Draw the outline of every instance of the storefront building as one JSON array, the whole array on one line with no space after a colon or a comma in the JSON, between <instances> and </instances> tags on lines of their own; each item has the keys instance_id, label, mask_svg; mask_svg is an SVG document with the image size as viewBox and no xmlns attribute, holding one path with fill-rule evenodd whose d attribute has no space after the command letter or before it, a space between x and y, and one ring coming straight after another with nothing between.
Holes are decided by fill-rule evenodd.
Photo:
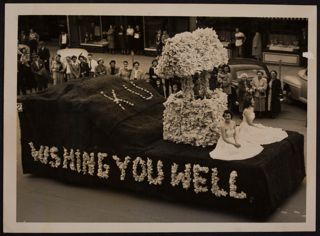
<instances>
[{"instance_id":1,"label":"storefront building","mask_svg":"<svg viewBox=\"0 0 320 236\"><path fill-rule=\"evenodd\" d=\"M229 50L232 57L235 50L235 28L239 28L239 30L245 34L246 38L244 45L244 57L254 57L254 39L256 32L260 32L261 58L265 63L272 63L277 64L281 63L285 65L293 65L297 66L306 64L306 59L302 57L302 53L307 51L307 44L308 40L307 35L308 23L307 19L301 18L255 18L233 17L225 18L197 17L197 27L211 27L215 29L220 39Z\"/></svg>"},{"instance_id":2,"label":"storefront building","mask_svg":"<svg viewBox=\"0 0 320 236\"><path fill-rule=\"evenodd\" d=\"M246 40L243 46L245 57L253 57L253 51L254 39L256 32L260 32L261 56L261 60L267 63L283 64L288 65L306 65L306 59L302 57L302 53L307 51L307 35L308 23L307 19L301 18L257 18L235 17L187 17L133 16L21 16L19 19L19 30L27 30L33 27L40 35L43 40L56 40L61 30L67 31L70 36L70 46L87 48L90 51L105 51L108 47L107 32L111 24L114 28L116 33L121 24L126 29L128 25L134 27L138 25L141 32L141 48L146 52L156 52L156 35L159 30L166 30L171 38L177 33L188 31L192 31L198 27L211 27L215 29L221 41L228 50L230 58L234 56L235 46L235 28L239 28L239 30L245 34ZM117 48L117 39L115 36L115 45Z\"/></svg>"}]
</instances>

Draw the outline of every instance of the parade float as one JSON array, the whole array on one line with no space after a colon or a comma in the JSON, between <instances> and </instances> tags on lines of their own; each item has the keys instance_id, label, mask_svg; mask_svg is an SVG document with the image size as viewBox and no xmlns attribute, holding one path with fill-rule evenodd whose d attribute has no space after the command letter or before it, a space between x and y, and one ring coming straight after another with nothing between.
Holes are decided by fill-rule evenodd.
<instances>
[{"instance_id":1,"label":"parade float","mask_svg":"<svg viewBox=\"0 0 320 236\"><path fill-rule=\"evenodd\" d=\"M197 71L206 71L219 64L227 61L222 48L216 51L222 53L223 59L217 53L214 65L212 60L206 59L205 53L195 54L199 63L202 56L204 65L198 65L196 70L190 63L178 71L190 71L179 75L184 85L181 93L171 96L167 101L146 81L127 81L120 78L104 76L94 78L74 80L51 88L41 93L19 97L18 102L18 110L21 132L21 153L23 173L55 178L68 183L89 186L96 185L115 189L126 190L146 196L161 198L183 204L204 206L208 209L216 210L220 209L253 217L267 217L289 196L293 193L305 177L304 156L304 137L300 134L288 131L288 137L282 141L264 146L264 150L258 155L249 159L238 161L227 161L211 159L208 154L215 147L214 142L218 136L217 124L226 105L225 95L220 91L203 90L203 98L194 99L190 77ZM204 33L205 38L200 42L190 33L186 33L193 47L211 40L209 36L215 34L206 30L197 30L197 34ZM171 58L177 58L167 48L171 49L169 41L159 65L166 62L165 56L168 52ZM158 67L168 76L174 75L163 71L171 67ZM188 41L183 34L178 36L180 41ZM188 49L176 48L180 50L195 50L188 45ZM182 60L174 62L183 65ZM220 47L218 42L214 47Z\"/></svg>"}]
</instances>

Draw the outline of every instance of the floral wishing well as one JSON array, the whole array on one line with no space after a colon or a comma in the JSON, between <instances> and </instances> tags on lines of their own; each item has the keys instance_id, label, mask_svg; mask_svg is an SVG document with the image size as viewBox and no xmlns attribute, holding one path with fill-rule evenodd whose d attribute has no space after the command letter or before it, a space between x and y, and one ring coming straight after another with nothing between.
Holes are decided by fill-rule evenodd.
<instances>
[{"instance_id":1,"label":"floral wishing well","mask_svg":"<svg viewBox=\"0 0 320 236\"><path fill-rule=\"evenodd\" d=\"M156 71L159 76L167 79L175 77L180 78L182 91L176 94L172 94L164 104L165 108L163 118L164 127L163 130L163 138L178 143L184 143L202 147L215 144L219 138L220 132L220 124L223 118L223 112L227 107L227 95L218 89L214 91L209 90L207 72L213 71L213 68L228 62L227 51L219 40L215 31L209 28L198 29L193 32L186 32L177 34L173 37L168 39L161 55ZM200 74L200 94L202 99L195 99L193 88L193 82L192 78L196 73Z\"/></svg>"}]
</instances>

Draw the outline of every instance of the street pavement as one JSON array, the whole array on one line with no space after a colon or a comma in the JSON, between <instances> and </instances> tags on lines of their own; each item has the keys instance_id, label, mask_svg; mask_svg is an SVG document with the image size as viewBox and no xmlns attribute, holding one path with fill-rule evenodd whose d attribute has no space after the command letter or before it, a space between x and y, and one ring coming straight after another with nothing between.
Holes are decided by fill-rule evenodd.
<instances>
[{"instance_id":1,"label":"street pavement","mask_svg":"<svg viewBox=\"0 0 320 236\"><path fill-rule=\"evenodd\" d=\"M74 186L63 183L55 180L37 177L28 174L24 175L22 172L20 142L20 130L19 123L17 123L18 127L17 140L18 153L17 160L17 221L20 222L252 222L252 220L245 217L224 212L220 212L208 209L174 203L162 200L135 195L129 192L124 192L101 188L94 188ZM305 179L293 195L286 200L267 220L269 222L305 222L306 218L306 184ZM306 135L306 126L307 110L305 105L301 104L292 104L294 105L283 104L281 114L275 119L259 119L256 121L268 126L279 127L288 130L296 131L302 134ZM107 62L113 58L119 63L131 56L95 53L94 58L104 57ZM147 70L149 67L153 58L145 56L135 56L140 61L142 69ZM294 73L300 69L296 67L286 67L282 69L286 73ZM236 123L241 121L236 117Z\"/></svg>"}]
</instances>

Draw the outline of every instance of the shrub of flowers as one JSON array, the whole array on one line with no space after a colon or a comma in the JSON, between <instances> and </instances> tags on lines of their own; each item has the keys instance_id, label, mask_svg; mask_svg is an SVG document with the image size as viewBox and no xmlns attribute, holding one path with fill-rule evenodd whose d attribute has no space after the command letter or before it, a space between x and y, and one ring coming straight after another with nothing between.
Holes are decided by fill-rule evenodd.
<instances>
[{"instance_id":1,"label":"shrub of flowers","mask_svg":"<svg viewBox=\"0 0 320 236\"><path fill-rule=\"evenodd\" d=\"M220 135L220 125L223 120L223 111L227 109L227 95L219 89L217 89L211 93L211 97L200 100L200 99L190 101L182 99L182 91L176 94L172 94L164 104L165 108L163 115L163 139L172 141L178 143L190 144L194 146L201 146L205 147L209 145L214 145L217 141Z\"/></svg>"}]
</instances>

